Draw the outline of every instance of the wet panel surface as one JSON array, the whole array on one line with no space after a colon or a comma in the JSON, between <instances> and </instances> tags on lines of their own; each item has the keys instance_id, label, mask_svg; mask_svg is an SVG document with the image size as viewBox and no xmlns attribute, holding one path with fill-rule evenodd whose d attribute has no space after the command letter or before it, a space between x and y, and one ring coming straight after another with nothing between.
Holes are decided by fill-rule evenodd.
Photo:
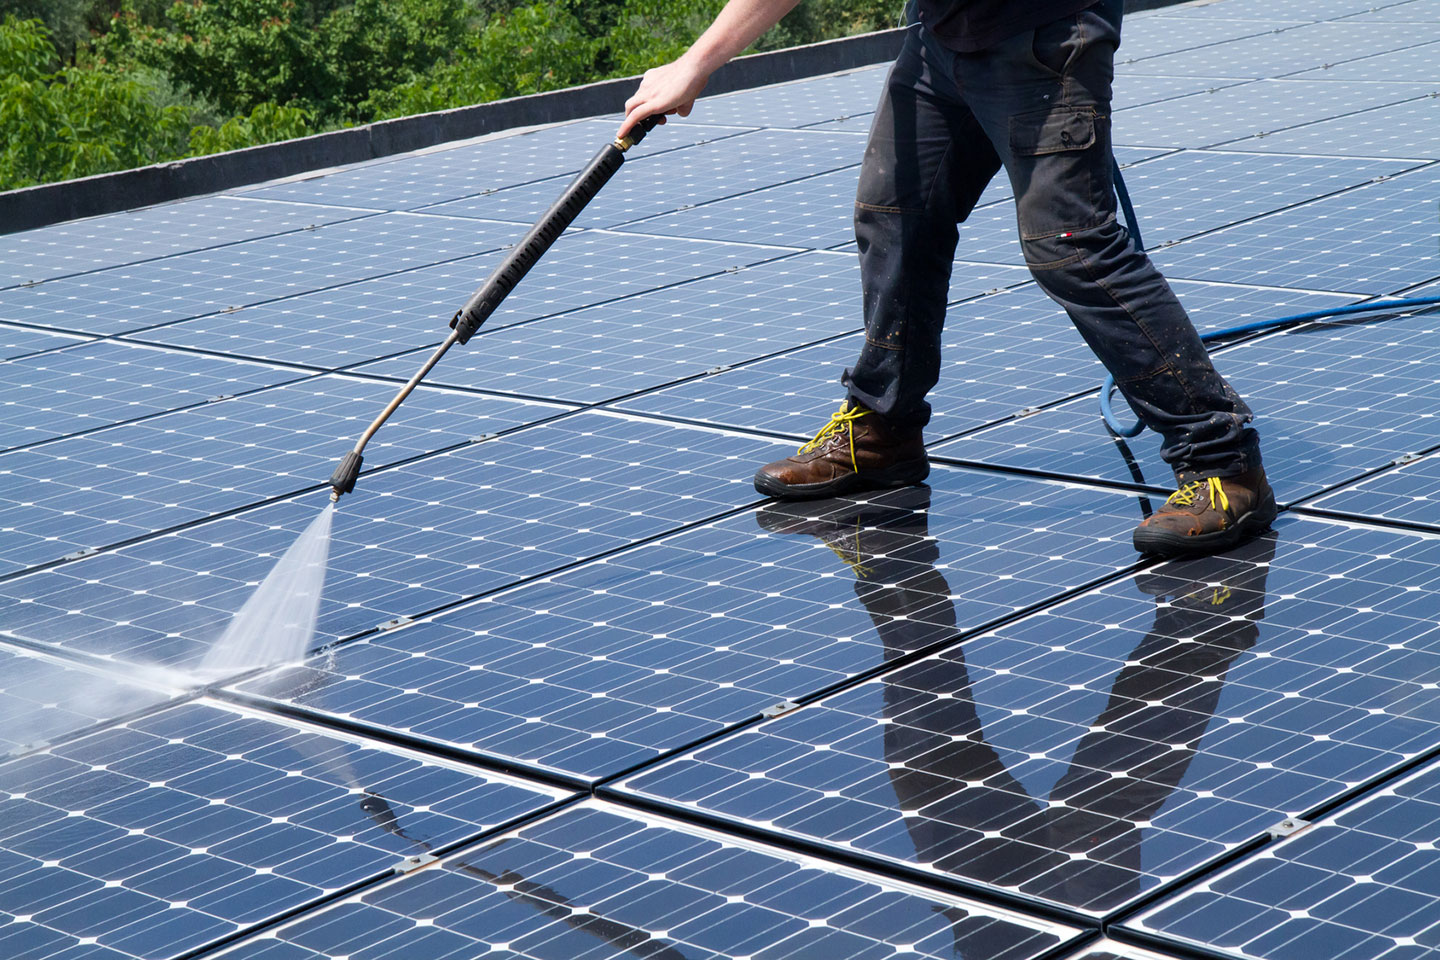
<instances>
[{"instance_id":1,"label":"wet panel surface","mask_svg":"<svg viewBox=\"0 0 1440 960\"><path fill-rule=\"evenodd\" d=\"M563 793L218 704L199 702L176 707L0 766L0 852L8 880L0 889L0 911L11 918L0 933L6 954L33 960L175 956L391 870L403 861L541 810Z\"/></svg>"},{"instance_id":2,"label":"wet panel surface","mask_svg":"<svg viewBox=\"0 0 1440 960\"><path fill-rule=\"evenodd\" d=\"M1071 939L1078 931L732 838L602 803L589 802L523 828L494 843L454 855L439 866L359 896L218 955L228 960L328 960L342 953L379 960L433 955L458 960L499 957L538 960L638 956L669 960L731 960L742 957L893 957L897 960L1030 960Z\"/></svg>"},{"instance_id":3,"label":"wet panel surface","mask_svg":"<svg viewBox=\"0 0 1440 960\"><path fill-rule=\"evenodd\" d=\"M1224 854L1297 812L1302 813L1433 747L1440 728L1440 632L1431 618L1440 539L1301 520L1224 558L1166 565L1024 619L631 778L620 789L667 804L942 876L963 878L995 891L1102 916Z\"/></svg>"},{"instance_id":4,"label":"wet panel surface","mask_svg":"<svg viewBox=\"0 0 1440 960\"><path fill-rule=\"evenodd\" d=\"M766 507L491 598L433 621L366 639L241 688L289 705L585 779L608 776L754 716L775 704L813 694L903 654L915 652L1121 570L1133 559L1128 529L1141 514L1134 498L1120 494L941 469L922 487L861 499Z\"/></svg>"}]
</instances>

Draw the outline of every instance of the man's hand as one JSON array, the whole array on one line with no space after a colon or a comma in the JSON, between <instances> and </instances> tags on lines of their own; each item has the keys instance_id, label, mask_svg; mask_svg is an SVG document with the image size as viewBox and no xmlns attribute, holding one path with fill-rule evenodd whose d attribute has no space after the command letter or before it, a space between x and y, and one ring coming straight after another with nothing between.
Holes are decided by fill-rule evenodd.
<instances>
[{"instance_id":1,"label":"man's hand","mask_svg":"<svg viewBox=\"0 0 1440 960\"><path fill-rule=\"evenodd\" d=\"M626 116L616 136L622 138L641 120L650 116L658 116L663 124L665 115L673 113L682 117L689 116L695 100L706 84L710 74L690 61L686 55L677 60L646 72L636 93L627 100L625 106Z\"/></svg>"},{"instance_id":2,"label":"man's hand","mask_svg":"<svg viewBox=\"0 0 1440 960\"><path fill-rule=\"evenodd\" d=\"M616 137L624 137L641 120L651 116L663 117L672 113L688 117L695 100L715 70L749 46L795 6L800 0L729 0L713 22L684 55L670 63L646 72L636 93L626 103L626 115Z\"/></svg>"}]
</instances>

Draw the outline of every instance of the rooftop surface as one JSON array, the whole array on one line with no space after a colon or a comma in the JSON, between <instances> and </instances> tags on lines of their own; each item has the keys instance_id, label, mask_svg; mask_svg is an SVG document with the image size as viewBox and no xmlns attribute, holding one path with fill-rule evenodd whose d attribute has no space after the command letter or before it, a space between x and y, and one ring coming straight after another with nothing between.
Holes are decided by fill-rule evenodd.
<instances>
[{"instance_id":1,"label":"rooftop surface","mask_svg":"<svg viewBox=\"0 0 1440 960\"><path fill-rule=\"evenodd\" d=\"M794 958L1419 960L1440 952L1440 447L1440 313L1310 325L1224 345L1215 361L1255 408L1283 513L1272 534L1226 556L1176 564L1138 560L1128 532L1170 486L1153 437L1117 442L1095 412L1102 369L1021 265L1008 184L998 179L961 233L925 487L795 506L758 499L752 470L806 440L840 400L838 376L862 337L850 211L867 125L885 70L873 68L700 101L692 118L657 129L477 337L451 353L372 442L359 486L338 509L313 657L192 688L185 679L327 498L330 467L446 333L447 319L615 128L614 117L584 120L0 238L0 752L0 956L19 960L536 958ZM1440 294L1440 0L1220 0L1131 17L1117 67L1114 133L1147 244L1202 330L1388 296Z\"/></svg>"}]
</instances>

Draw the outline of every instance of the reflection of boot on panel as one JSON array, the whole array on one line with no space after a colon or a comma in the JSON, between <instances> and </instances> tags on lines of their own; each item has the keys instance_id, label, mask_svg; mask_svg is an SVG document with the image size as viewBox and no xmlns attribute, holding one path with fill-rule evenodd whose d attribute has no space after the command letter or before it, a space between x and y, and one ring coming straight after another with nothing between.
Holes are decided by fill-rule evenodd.
<instances>
[{"instance_id":1,"label":"reflection of boot on panel","mask_svg":"<svg viewBox=\"0 0 1440 960\"><path fill-rule=\"evenodd\" d=\"M1112 686L1109 701L1076 750L1069 770L1052 791L1051 799L1064 804L1047 825L1049 840L1057 852L1088 854L1089 869L1072 873L1060 882L1070 896L1079 895L1071 886L1082 883L1086 891L1110 888L1109 902L1141 893L1143 825L1154 819L1182 782L1215 713L1229 668L1256 642L1265 611L1267 574L1275 549L1274 534L1268 534L1226 555L1138 576L1136 587L1157 600L1153 626L1129 656Z\"/></svg>"},{"instance_id":2,"label":"reflection of boot on panel","mask_svg":"<svg viewBox=\"0 0 1440 960\"><path fill-rule=\"evenodd\" d=\"M854 590L875 625L888 658L920 648L954 635L956 626L949 582L936 568L940 547L929 531L930 487L919 485L878 495L868 501L832 500L769 504L755 515L760 528L772 533L814 536L826 545L855 575Z\"/></svg>"}]
</instances>

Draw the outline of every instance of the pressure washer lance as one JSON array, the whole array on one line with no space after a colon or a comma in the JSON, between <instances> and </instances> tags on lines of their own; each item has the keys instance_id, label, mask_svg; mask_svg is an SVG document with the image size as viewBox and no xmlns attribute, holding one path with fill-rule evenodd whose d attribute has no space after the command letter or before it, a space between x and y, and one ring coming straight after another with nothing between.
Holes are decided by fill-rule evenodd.
<instances>
[{"instance_id":1,"label":"pressure washer lance","mask_svg":"<svg viewBox=\"0 0 1440 960\"><path fill-rule=\"evenodd\" d=\"M643 120L626 136L605 145L476 292L449 322L452 332L363 433L352 450L343 457L329 481L332 487L331 502L338 501L341 495L353 490L363 462L363 450L373 436L455 343L466 343L621 166L626 152L641 141L660 122L657 116Z\"/></svg>"}]
</instances>

